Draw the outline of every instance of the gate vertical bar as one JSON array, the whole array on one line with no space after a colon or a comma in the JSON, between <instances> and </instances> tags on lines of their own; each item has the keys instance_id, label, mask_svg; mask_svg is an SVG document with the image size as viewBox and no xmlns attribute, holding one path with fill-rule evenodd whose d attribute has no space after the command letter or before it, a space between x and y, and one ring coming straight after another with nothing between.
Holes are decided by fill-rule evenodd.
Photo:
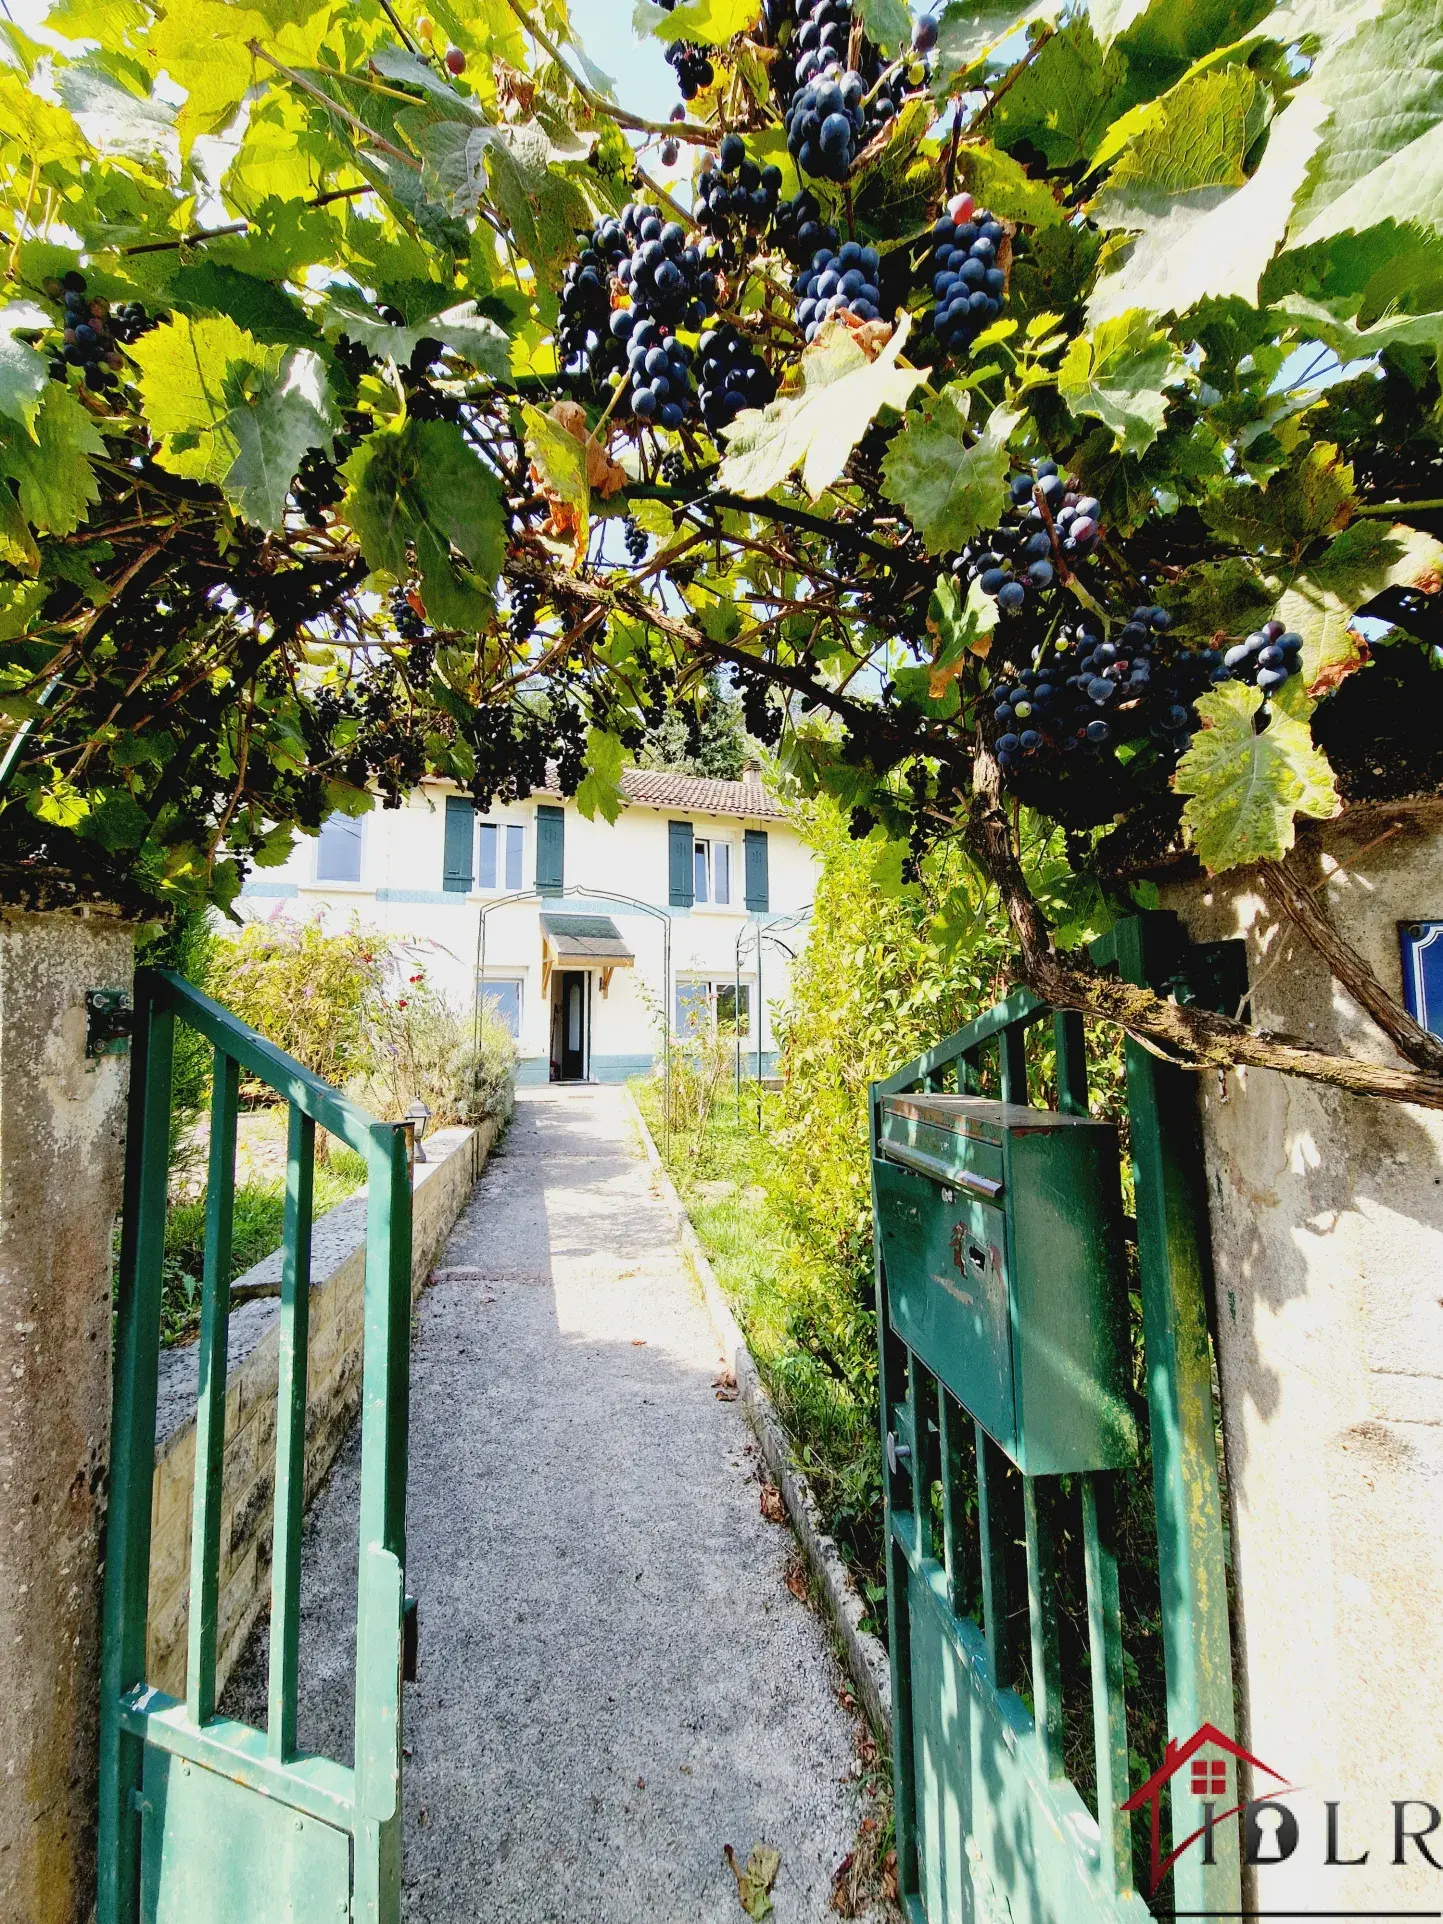
<instances>
[{"instance_id":1,"label":"gate vertical bar","mask_svg":"<svg viewBox=\"0 0 1443 1924\"><path fill-rule=\"evenodd\" d=\"M1003 1454L981 1426L974 1421L976 1453L983 1629L995 1686L999 1689L1011 1687L1015 1672L1011 1635L1003 1518L1005 1475Z\"/></svg>"},{"instance_id":2,"label":"gate vertical bar","mask_svg":"<svg viewBox=\"0 0 1443 1924\"><path fill-rule=\"evenodd\" d=\"M1023 1477L1023 1504L1028 1576L1028 1603L1032 1667L1033 1715L1040 1759L1049 1779L1064 1777L1063 1732L1056 1557L1058 1483L1052 1477Z\"/></svg>"},{"instance_id":3,"label":"gate vertical bar","mask_svg":"<svg viewBox=\"0 0 1443 1924\"><path fill-rule=\"evenodd\" d=\"M158 1372L160 1305L167 1189L174 1021L148 971L137 971L116 1328L102 1652L97 1924L135 1924L139 1895L139 1821L131 1796L139 1787L144 1745L120 1729L122 1695L144 1682Z\"/></svg>"},{"instance_id":4,"label":"gate vertical bar","mask_svg":"<svg viewBox=\"0 0 1443 1924\"><path fill-rule=\"evenodd\" d=\"M305 1496L305 1452L308 1367L308 1338L315 1125L297 1106L290 1109L282 1269L278 1375L278 1399L267 1737L268 1754L284 1763L295 1753L297 1716L301 1549Z\"/></svg>"},{"instance_id":5,"label":"gate vertical bar","mask_svg":"<svg viewBox=\"0 0 1443 1924\"><path fill-rule=\"evenodd\" d=\"M205 1230L201 1329L198 1346L198 1389L195 1436L190 1588L188 1626L187 1711L191 1722L202 1727L214 1716L229 1302L239 1070L237 1061L217 1048L214 1058Z\"/></svg>"},{"instance_id":6,"label":"gate vertical bar","mask_svg":"<svg viewBox=\"0 0 1443 1924\"><path fill-rule=\"evenodd\" d=\"M1098 1812L1104 1870L1114 1892L1133 1889L1131 1818L1121 1807L1128 1794L1129 1759L1125 1705L1121 1610L1116 1538L1116 1487L1113 1477L1102 1473L1081 1478L1084 1553L1088 1614Z\"/></svg>"},{"instance_id":7,"label":"gate vertical bar","mask_svg":"<svg viewBox=\"0 0 1443 1924\"><path fill-rule=\"evenodd\" d=\"M357 1875L353 1906L354 1924L399 1924L401 1872L401 1686L412 1249L410 1172L404 1130L398 1125L377 1125L371 1140L365 1295L365 1340L362 1397L362 1452L355 1714Z\"/></svg>"},{"instance_id":8,"label":"gate vertical bar","mask_svg":"<svg viewBox=\"0 0 1443 1924\"><path fill-rule=\"evenodd\" d=\"M1234 1732L1233 1679L1206 1302L1211 1275L1194 1077L1166 1065L1129 1038L1124 1048L1137 1202L1138 1244L1158 1542L1169 1737L1181 1743L1206 1720L1230 1737ZM1216 1864L1206 1865L1199 1850L1185 1852L1174 1869L1173 1903L1178 1911L1237 1913L1241 1899L1236 1830L1220 1825L1214 1834ZM1112 937L1121 976L1141 986L1164 982L1184 939L1175 916L1155 912L1120 922ZM1174 1848L1196 1828L1180 1778L1174 1784L1172 1819Z\"/></svg>"}]
</instances>

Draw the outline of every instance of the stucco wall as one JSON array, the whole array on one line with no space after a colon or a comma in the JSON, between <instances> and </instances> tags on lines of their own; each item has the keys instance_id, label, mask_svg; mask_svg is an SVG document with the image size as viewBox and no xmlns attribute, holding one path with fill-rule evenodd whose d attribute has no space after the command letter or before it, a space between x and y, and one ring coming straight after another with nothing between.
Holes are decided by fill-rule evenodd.
<instances>
[{"instance_id":1,"label":"stucco wall","mask_svg":"<svg viewBox=\"0 0 1443 1924\"><path fill-rule=\"evenodd\" d=\"M1393 1867L1393 1799L1419 1797L1443 1806L1443 1210L1443 1114L1339 1094L1268 1072L1200 1077L1217 1290L1218 1353L1232 1506L1247 1747L1305 1791L1295 1800L1304 1835L1289 1865L1259 1872L1259 1902L1351 1908L1443 1901L1443 1877L1409 1848L1407 1869ZM1372 816L1313 833L1293 859L1345 934L1395 994L1402 994L1397 922L1443 916L1443 831L1424 817L1389 823ZM1255 1021L1322 1046L1381 1061L1395 1059L1389 1045L1245 873L1164 891L1198 940L1241 935L1247 944ZM1324 1865L1324 1799L1342 1799L1341 1856L1371 1851L1369 1864L1352 1869ZM1429 1842L1443 1863L1443 1828Z\"/></svg>"},{"instance_id":2,"label":"stucco wall","mask_svg":"<svg viewBox=\"0 0 1443 1924\"><path fill-rule=\"evenodd\" d=\"M93 1907L102 1530L110 1419L111 1241L121 1191L128 1061L123 1055L86 1061L86 990L131 986L134 930L111 915L0 912L0 1651L0 1916L9 1924L80 1924Z\"/></svg>"},{"instance_id":3,"label":"stucco wall","mask_svg":"<svg viewBox=\"0 0 1443 1924\"><path fill-rule=\"evenodd\" d=\"M598 977L593 990L593 1056L597 1072L635 1072L658 1050L665 922L670 927L673 978L734 979L737 935L755 921L740 904L743 898L743 831L749 820L629 804L614 824L585 818L569 803L565 811L565 882L596 894L498 909L488 917L486 971L523 981L520 1055L546 1073L550 1036L549 995L542 992L541 911L611 916L635 955L635 968L616 970L603 997ZM315 883L316 843L304 838L285 866L254 876L238 907L250 919L318 916L333 929L353 922L413 939L436 987L458 1006L468 1007L475 977L478 913L487 901L507 892L447 894L441 889L446 783L426 782L397 810L373 810L363 821L360 884ZM668 823L672 818L693 820L698 836L721 835L734 845L733 882L737 905L674 910L669 906ZM755 824L767 831L770 905L767 920L807 907L813 898L817 861L790 823L769 818ZM769 944L763 958L760 988L764 1050L775 1048L770 1010L789 995L790 964L786 954ZM485 820L522 823L526 833L522 886L530 890L535 876L535 801L494 808ZM755 944L748 935L741 977L757 1001ZM607 899L607 890L638 898L660 912L659 917ZM803 926L784 938L794 951L807 939Z\"/></svg>"},{"instance_id":4,"label":"stucco wall","mask_svg":"<svg viewBox=\"0 0 1443 1924\"><path fill-rule=\"evenodd\" d=\"M279 1308L275 1300L260 1299L240 1304L230 1317L216 1681L222 1687L270 1596L278 1377ZM305 1483L307 1506L320 1488L359 1408L363 1353L365 1193L329 1210L314 1227L309 1329ZM153 1497L146 1681L175 1696L185 1691L198 1351L190 1344L162 1355ZM488 1157L497 1127L490 1121L478 1128L441 1131L426 1145L431 1161L417 1166L413 1205L413 1290L418 1293ZM279 1251L240 1278L243 1284L279 1283L281 1259Z\"/></svg>"}]
</instances>

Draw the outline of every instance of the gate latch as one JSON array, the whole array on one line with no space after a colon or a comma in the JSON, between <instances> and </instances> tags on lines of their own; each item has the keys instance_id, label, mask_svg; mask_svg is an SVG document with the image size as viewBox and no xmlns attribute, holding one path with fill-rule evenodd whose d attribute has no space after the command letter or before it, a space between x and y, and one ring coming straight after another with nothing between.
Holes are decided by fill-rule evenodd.
<instances>
[{"instance_id":1,"label":"gate latch","mask_svg":"<svg viewBox=\"0 0 1443 1924\"><path fill-rule=\"evenodd\" d=\"M86 991L85 1004L87 1017L86 1058L93 1059L108 1055L128 1055L134 1026L134 1011L129 994L122 989L91 989Z\"/></svg>"}]
</instances>

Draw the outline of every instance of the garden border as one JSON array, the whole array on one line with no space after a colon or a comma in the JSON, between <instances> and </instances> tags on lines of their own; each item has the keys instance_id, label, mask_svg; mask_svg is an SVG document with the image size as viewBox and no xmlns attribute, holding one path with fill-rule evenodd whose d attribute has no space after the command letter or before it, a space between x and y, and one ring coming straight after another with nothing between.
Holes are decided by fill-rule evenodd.
<instances>
[{"instance_id":1,"label":"garden border","mask_svg":"<svg viewBox=\"0 0 1443 1924\"><path fill-rule=\"evenodd\" d=\"M821 1514L807 1478L792 1456L791 1446L738 1323L722 1291L700 1239L670 1175L662 1160L632 1090L624 1091L661 1199L676 1221L685 1254L699 1284L717 1337L731 1368L742 1403L841 1644L844 1659L875 1733L887 1743L891 1741L891 1686L889 1657L884 1641L861 1626L866 1610L833 1538L824 1530Z\"/></svg>"}]
</instances>

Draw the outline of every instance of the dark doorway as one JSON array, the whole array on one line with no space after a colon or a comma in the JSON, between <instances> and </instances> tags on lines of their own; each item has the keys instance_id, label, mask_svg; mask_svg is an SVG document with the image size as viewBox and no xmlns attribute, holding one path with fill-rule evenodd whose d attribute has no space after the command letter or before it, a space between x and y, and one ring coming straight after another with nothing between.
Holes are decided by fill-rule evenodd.
<instances>
[{"instance_id":1,"label":"dark doorway","mask_svg":"<svg viewBox=\"0 0 1443 1924\"><path fill-rule=\"evenodd\" d=\"M561 971L558 1000L559 1018L559 1079L566 1081L585 1079L587 1063L587 976L585 971Z\"/></svg>"}]
</instances>

